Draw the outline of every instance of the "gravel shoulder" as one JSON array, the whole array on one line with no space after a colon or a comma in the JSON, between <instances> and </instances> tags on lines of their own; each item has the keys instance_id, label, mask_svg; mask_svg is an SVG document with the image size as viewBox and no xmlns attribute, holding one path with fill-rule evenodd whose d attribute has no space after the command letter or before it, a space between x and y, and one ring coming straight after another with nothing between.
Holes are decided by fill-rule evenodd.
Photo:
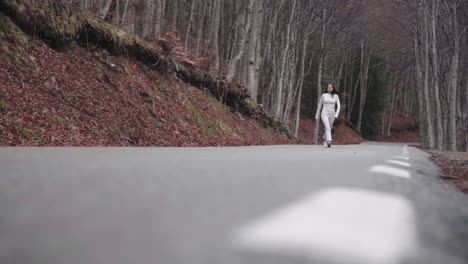
<instances>
[{"instance_id":1,"label":"gravel shoulder","mask_svg":"<svg viewBox=\"0 0 468 264\"><path fill-rule=\"evenodd\" d=\"M443 173L441 176L445 181L455 185L463 191L463 192L468 193L468 152L456 152L437 150L423 150L432 155L431 160L437 165L443 169Z\"/></svg>"}]
</instances>

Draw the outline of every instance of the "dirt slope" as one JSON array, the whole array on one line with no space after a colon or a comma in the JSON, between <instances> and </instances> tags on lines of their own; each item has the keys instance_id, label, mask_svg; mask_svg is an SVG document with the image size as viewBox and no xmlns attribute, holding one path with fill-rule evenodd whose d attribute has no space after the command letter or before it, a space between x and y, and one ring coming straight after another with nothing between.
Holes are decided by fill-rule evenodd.
<instances>
[{"instance_id":1,"label":"dirt slope","mask_svg":"<svg viewBox=\"0 0 468 264\"><path fill-rule=\"evenodd\" d=\"M391 134L390 136L387 135L383 136L379 134L376 139L376 141L383 142L413 143L417 143L420 141L419 134L418 122L417 117L407 116L401 112L397 111L392 121ZM386 134L388 127L389 120L387 115L385 121L385 134Z\"/></svg>"},{"instance_id":2,"label":"dirt slope","mask_svg":"<svg viewBox=\"0 0 468 264\"><path fill-rule=\"evenodd\" d=\"M18 1L0 0L0 145L26 146L31 145L67 146L212 146L295 143L288 138L289 134L270 118L266 117L259 107L251 102L242 88L223 82L189 67L176 67L180 70L176 73L167 65L178 63L162 55L160 68L154 69L144 58L153 58L161 51L159 47L133 50L137 55L129 53L132 48L149 45L134 37L129 43L114 38L111 31L101 32L106 26L94 21L95 25L99 30L93 31L101 42L107 37L117 42L107 42L106 46L118 43L122 49L115 52L115 46L108 48L99 46L97 42L92 45L86 45L80 40L80 36L51 27L58 24L45 22L36 28L34 34L29 31L27 21L39 23L49 14L32 13L29 19L22 17L24 10L34 10L33 3L55 5L46 0L29 1L24 5L14 6ZM222 103L215 98L216 92L225 96ZM147 57L137 52L146 52ZM74 32L80 30L74 27ZM128 56L122 56L125 51Z\"/></svg>"},{"instance_id":3,"label":"dirt slope","mask_svg":"<svg viewBox=\"0 0 468 264\"><path fill-rule=\"evenodd\" d=\"M333 144L345 145L350 144L359 144L366 141L352 128L348 125L341 119L337 119L334 123L332 133L333 140ZM315 125L315 121L314 119L302 117L300 123L298 137L301 144L313 144L313 138ZM324 126L320 120L319 133L319 144L322 144L322 136L324 132Z\"/></svg>"}]
</instances>

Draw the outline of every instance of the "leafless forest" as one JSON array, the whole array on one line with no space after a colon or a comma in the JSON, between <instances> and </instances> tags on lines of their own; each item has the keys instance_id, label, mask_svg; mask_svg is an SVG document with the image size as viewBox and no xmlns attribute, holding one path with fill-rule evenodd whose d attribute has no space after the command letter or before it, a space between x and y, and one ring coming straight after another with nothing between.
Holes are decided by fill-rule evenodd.
<instances>
[{"instance_id":1,"label":"leafless forest","mask_svg":"<svg viewBox=\"0 0 468 264\"><path fill-rule=\"evenodd\" d=\"M467 151L468 101L468 0L253 0L63 0L77 11L94 15L143 38L152 39L172 37L179 43L180 51L193 59L203 61L199 66L223 76L226 80L237 82L248 88L253 99L263 106L266 111L289 127L292 132L297 134L301 114L311 116L327 83L333 83L340 94L343 107L341 117L353 124L355 128L365 136L371 137L378 134L391 135L391 120L396 111L402 112L406 115L418 117L422 147L452 150ZM386 117L389 121L387 126L383 125Z\"/></svg>"}]
</instances>

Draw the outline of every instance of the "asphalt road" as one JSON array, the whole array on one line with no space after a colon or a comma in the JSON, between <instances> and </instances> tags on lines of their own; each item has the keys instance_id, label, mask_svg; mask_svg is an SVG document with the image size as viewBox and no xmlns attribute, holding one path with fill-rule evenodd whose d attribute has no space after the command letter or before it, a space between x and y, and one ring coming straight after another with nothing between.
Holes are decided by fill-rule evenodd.
<instances>
[{"instance_id":1,"label":"asphalt road","mask_svg":"<svg viewBox=\"0 0 468 264\"><path fill-rule=\"evenodd\" d=\"M429 160L426 154L414 148L400 145L368 143L363 145L335 146L329 149L318 146L277 146L222 148L0 148L0 264L229 264L287 264L291 263L344 264L397 264L410 263L433 264L468 264L468 197L437 178L440 171Z\"/></svg>"}]
</instances>

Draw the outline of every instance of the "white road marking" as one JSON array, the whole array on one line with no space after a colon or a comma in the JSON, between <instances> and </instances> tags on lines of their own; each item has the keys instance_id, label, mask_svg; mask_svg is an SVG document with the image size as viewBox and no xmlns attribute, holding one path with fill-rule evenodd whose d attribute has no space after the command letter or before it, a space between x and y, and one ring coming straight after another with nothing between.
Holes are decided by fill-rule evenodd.
<instances>
[{"instance_id":1,"label":"white road marking","mask_svg":"<svg viewBox=\"0 0 468 264\"><path fill-rule=\"evenodd\" d=\"M409 171L404 169L397 168L385 165L377 165L372 167L368 170L371 172L385 174L387 175L399 177L407 179L411 178L411 175Z\"/></svg>"},{"instance_id":2,"label":"white road marking","mask_svg":"<svg viewBox=\"0 0 468 264\"><path fill-rule=\"evenodd\" d=\"M399 156L395 156L395 157L392 158L394 159L409 160L411 159L408 157Z\"/></svg>"},{"instance_id":3,"label":"white road marking","mask_svg":"<svg viewBox=\"0 0 468 264\"><path fill-rule=\"evenodd\" d=\"M241 249L257 252L297 255L324 262L367 264L398 264L414 253L418 245L415 222L415 213L410 203L405 199L399 196L363 190L341 188L337 188L321 192L294 203L246 226L236 232L234 241L236 246Z\"/></svg>"},{"instance_id":4,"label":"white road marking","mask_svg":"<svg viewBox=\"0 0 468 264\"><path fill-rule=\"evenodd\" d=\"M408 167L411 167L410 163L401 161L391 160L387 160L386 162L402 166L410 168Z\"/></svg>"}]
</instances>

